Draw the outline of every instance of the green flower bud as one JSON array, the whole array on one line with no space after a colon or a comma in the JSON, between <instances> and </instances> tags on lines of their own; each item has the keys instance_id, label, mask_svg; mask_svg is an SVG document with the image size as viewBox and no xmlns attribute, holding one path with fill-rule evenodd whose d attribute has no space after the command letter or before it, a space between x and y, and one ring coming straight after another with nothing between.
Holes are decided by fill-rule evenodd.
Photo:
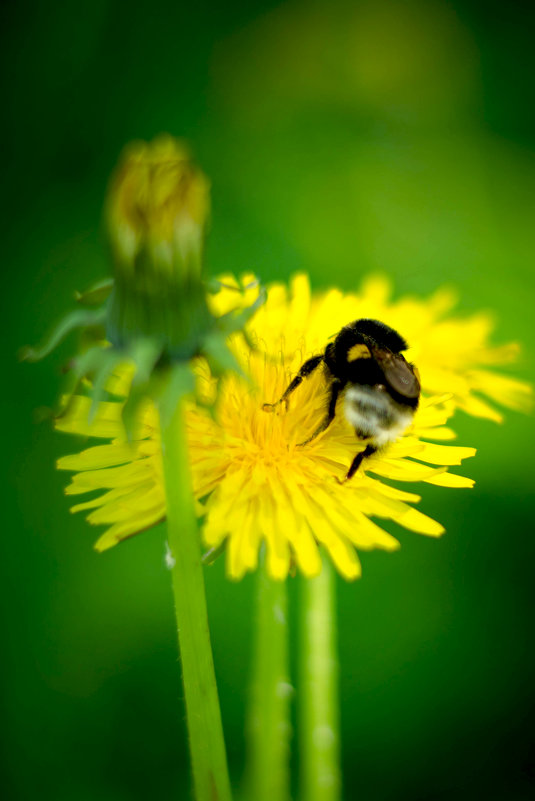
<instances>
[{"instance_id":1,"label":"green flower bud","mask_svg":"<svg viewBox=\"0 0 535 801\"><path fill-rule=\"evenodd\" d=\"M202 172L194 166L184 145L168 135L162 135L150 143L134 142L126 148L110 183L106 211L108 231L114 266L115 280L107 335L113 344L123 345L138 337L156 337L174 358L188 358L196 352L209 321L202 278L202 261L204 237L209 211L209 182Z\"/></svg>"}]
</instances>

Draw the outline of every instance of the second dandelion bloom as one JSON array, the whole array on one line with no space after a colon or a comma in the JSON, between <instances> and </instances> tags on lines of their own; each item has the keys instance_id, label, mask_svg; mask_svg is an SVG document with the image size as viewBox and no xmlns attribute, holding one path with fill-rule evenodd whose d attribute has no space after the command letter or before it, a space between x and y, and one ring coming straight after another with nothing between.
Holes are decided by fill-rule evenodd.
<instances>
[{"instance_id":1,"label":"second dandelion bloom","mask_svg":"<svg viewBox=\"0 0 535 801\"><path fill-rule=\"evenodd\" d=\"M216 404L212 411L192 401L186 414L193 484L199 513L204 516L203 539L209 548L226 544L228 574L237 579L257 567L260 547L266 543L266 567L273 578L283 579L294 564L305 576L316 576L321 569L319 545L323 545L342 576L352 580L361 574L358 550L399 548L398 541L381 527L381 520L391 520L416 533L437 537L444 532L441 524L415 507L421 497L382 481L423 482L450 488L467 488L474 482L450 469L475 453L475 449L451 444L456 435L447 424L457 406L479 416L500 419L493 402L520 409L529 403L530 389L523 383L490 371L488 367L514 358L515 346L491 347L488 343L490 324L484 316L461 319L446 316L453 301L447 293L440 292L428 300L407 299L390 303L387 284L379 279L367 283L360 294L344 294L336 289L313 296L305 275L296 277L289 288L279 283L269 288L267 301L247 326L247 336L233 334L229 344L244 374L226 373L217 389L204 360L197 361L198 391L203 402ZM365 460L352 480L340 485L357 451L365 447L340 412L325 432L302 447L324 418L329 389L321 367L302 384L276 413L266 414L262 405L277 400L307 357L320 353L342 326L360 317L374 317L394 326L411 345L406 358L418 364L423 394L412 424L398 440ZM89 399L80 396L58 423L59 430L112 440L59 460L59 467L75 472L66 494L79 495L100 490L103 494L75 505L73 511L87 511L90 523L109 526L95 546L102 551L162 520L166 515L157 412L149 401L141 408L133 443L128 443L120 416L131 378L127 369L113 377L108 389L118 398L102 403L92 424L88 422ZM237 294L229 277L212 300L214 314L221 315L236 307ZM255 285L246 277L252 288L240 296L245 306L254 301Z\"/></svg>"}]
</instances>

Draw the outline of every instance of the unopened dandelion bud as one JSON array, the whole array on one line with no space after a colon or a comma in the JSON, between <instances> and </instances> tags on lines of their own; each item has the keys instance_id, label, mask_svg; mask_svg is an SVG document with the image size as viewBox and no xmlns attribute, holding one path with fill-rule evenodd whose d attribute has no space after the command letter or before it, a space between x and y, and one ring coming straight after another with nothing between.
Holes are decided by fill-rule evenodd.
<instances>
[{"instance_id":1,"label":"unopened dandelion bud","mask_svg":"<svg viewBox=\"0 0 535 801\"><path fill-rule=\"evenodd\" d=\"M108 334L113 344L122 345L137 337L158 337L173 356L188 358L196 352L209 320L202 280L203 246L209 208L209 183L203 173L194 166L184 145L170 136L162 135L150 143L134 142L126 148L110 184L107 203L107 224L114 265L115 280Z\"/></svg>"}]
</instances>

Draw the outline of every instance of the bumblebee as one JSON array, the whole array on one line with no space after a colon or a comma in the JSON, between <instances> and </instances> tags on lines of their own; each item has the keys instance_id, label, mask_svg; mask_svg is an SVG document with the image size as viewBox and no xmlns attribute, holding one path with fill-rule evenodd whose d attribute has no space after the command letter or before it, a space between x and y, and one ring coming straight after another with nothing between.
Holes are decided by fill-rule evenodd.
<instances>
[{"instance_id":1,"label":"bumblebee","mask_svg":"<svg viewBox=\"0 0 535 801\"><path fill-rule=\"evenodd\" d=\"M355 455L344 480L349 480L356 472L364 459L372 455L380 448L398 438L410 425L419 402L420 386L417 368L406 360L401 353L409 347L406 342L396 331L380 321L364 318L355 321L342 328L334 340L328 344L323 354L314 356L304 363L279 400L273 404L264 404L264 410L273 411L288 399L295 389L322 364L329 384L329 399L325 417L309 438L299 445L306 445L327 429L334 419L339 396L343 393L343 408L345 417L352 426L358 439L367 441L366 447Z\"/></svg>"}]
</instances>

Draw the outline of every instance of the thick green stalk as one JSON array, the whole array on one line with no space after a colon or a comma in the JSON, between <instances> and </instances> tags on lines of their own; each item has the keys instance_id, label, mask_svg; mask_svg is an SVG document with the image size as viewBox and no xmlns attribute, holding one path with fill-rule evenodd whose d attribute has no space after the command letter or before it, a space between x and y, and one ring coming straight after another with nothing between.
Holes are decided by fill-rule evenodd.
<instances>
[{"instance_id":1,"label":"thick green stalk","mask_svg":"<svg viewBox=\"0 0 535 801\"><path fill-rule=\"evenodd\" d=\"M341 789L337 640L336 631L335 575L329 559L324 555L321 575L313 579L301 579L300 620L300 647L299 722L301 773L301 801L339 801Z\"/></svg>"},{"instance_id":2,"label":"thick green stalk","mask_svg":"<svg viewBox=\"0 0 535 801\"><path fill-rule=\"evenodd\" d=\"M179 402L169 424L165 425L161 417L161 440L167 508L167 527L178 634L189 738L196 801L230 801L231 795L220 710L210 641L199 535L193 503L183 411L183 405Z\"/></svg>"},{"instance_id":3,"label":"thick green stalk","mask_svg":"<svg viewBox=\"0 0 535 801\"><path fill-rule=\"evenodd\" d=\"M293 690L289 682L288 671L287 581L272 581L263 565L257 570L257 613L255 629L255 649L253 665L251 695L248 726L249 772L246 798L256 801L289 801L289 743L291 732L289 713L290 700Z\"/></svg>"}]
</instances>

